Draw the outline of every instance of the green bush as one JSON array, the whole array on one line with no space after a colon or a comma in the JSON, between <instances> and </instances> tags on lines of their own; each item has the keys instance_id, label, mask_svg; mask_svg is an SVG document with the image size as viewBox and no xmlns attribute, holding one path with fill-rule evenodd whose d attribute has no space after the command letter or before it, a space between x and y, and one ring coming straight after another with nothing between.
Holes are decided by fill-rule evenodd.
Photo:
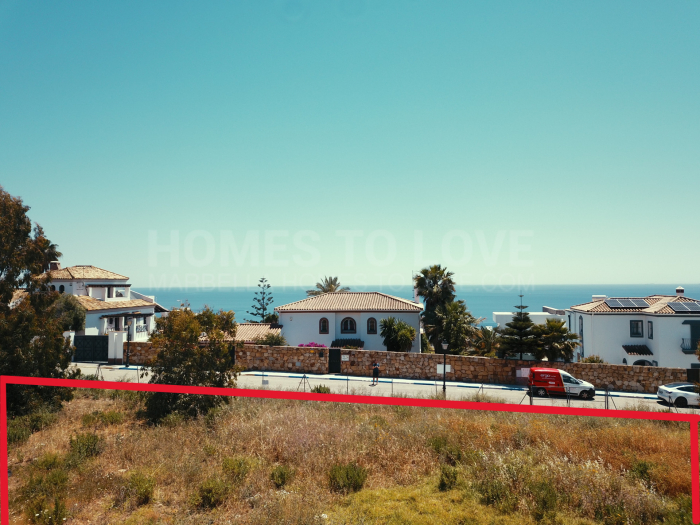
<instances>
[{"instance_id":1,"label":"green bush","mask_svg":"<svg viewBox=\"0 0 700 525\"><path fill-rule=\"evenodd\" d=\"M497 479L487 477L475 484L475 488L481 496L481 502L486 505L494 506L503 512L512 512L516 509L518 501L516 496L507 484Z\"/></svg>"},{"instance_id":2,"label":"green bush","mask_svg":"<svg viewBox=\"0 0 700 525\"><path fill-rule=\"evenodd\" d=\"M254 340L255 345L274 346L287 346L288 344L285 338L280 334L269 333L263 337L259 337Z\"/></svg>"},{"instance_id":3,"label":"green bush","mask_svg":"<svg viewBox=\"0 0 700 525\"><path fill-rule=\"evenodd\" d=\"M332 393L330 387L323 385L318 385L314 387L311 390L312 393L328 394Z\"/></svg>"},{"instance_id":4,"label":"green bush","mask_svg":"<svg viewBox=\"0 0 700 525\"><path fill-rule=\"evenodd\" d=\"M32 466L37 469L44 470L52 470L58 468L62 465L62 461L59 455L54 453L47 453L42 456L32 463Z\"/></svg>"},{"instance_id":5,"label":"green bush","mask_svg":"<svg viewBox=\"0 0 700 525\"><path fill-rule=\"evenodd\" d=\"M201 484L196 494L191 498L191 502L195 507L212 509L222 504L225 500L230 490L230 485L219 478L214 477L208 479Z\"/></svg>"},{"instance_id":6,"label":"green bush","mask_svg":"<svg viewBox=\"0 0 700 525\"><path fill-rule=\"evenodd\" d=\"M28 440L32 433L24 418L13 418L8 420L7 425L7 435L8 445L20 444Z\"/></svg>"},{"instance_id":7,"label":"green bush","mask_svg":"<svg viewBox=\"0 0 700 525\"><path fill-rule=\"evenodd\" d=\"M336 465L332 467L329 473L329 479L330 489L335 492L345 493L354 492L361 490L367 478L368 473L364 467L360 466L353 462L345 465Z\"/></svg>"},{"instance_id":8,"label":"green bush","mask_svg":"<svg viewBox=\"0 0 700 525\"><path fill-rule=\"evenodd\" d=\"M431 448L439 455L441 460L446 463L453 466L463 461L464 456L459 447L451 443L446 436L439 435L429 438L427 444Z\"/></svg>"},{"instance_id":9,"label":"green bush","mask_svg":"<svg viewBox=\"0 0 700 525\"><path fill-rule=\"evenodd\" d=\"M92 426L122 424L124 417L121 412L111 411L103 412L99 411L95 411L88 414L84 414L81 419L82 425L86 427Z\"/></svg>"},{"instance_id":10,"label":"green bush","mask_svg":"<svg viewBox=\"0 0 700 525\"><path fill-rule=\"evenodd\" d=\"M54 497L52 507L46 500L37 500L31 503L26 509L26 513L31 523L38 525L49 525L62 523L69 517L64 499L59 497Z\"/></svg>"},{"instance_id":11,"label":"green bush","mask_svg":"<svg viewBox=\"0 0 700 525\"><path fill-rule=\"evenodd\" d=\"M224 458L222 465L222 469L227 479L236 484L241 483L247 476L250 470L250 462L245 458Z\"/></svg>"},{"instance_id":12,"label":"green bush","mask_svg":"<svg viewBox=\"0 0 700 525\"><path fill-rule=\"evenodd\" d=\"M130 476L127 486L128 493L133 499L136 505L144 505L150 502L152 498L155 486L155 481L151 476L147 476L141 473L137 472Z\"/></svg>"},{"instance_id":13,"label":"green bush","mask_svg":"<svg viewBox=\"0 0 700 525\"><path fill-rule=\"evenodd\" d=\"M586 363L598 363L605 364L606 362L600 356L596 355L591 355L586 357L585 357L579 362Z\"/></svg>"},{"instance_id":14,"label":"green bush","mask_svg":"<svg viewBox=\"0 0 700 525\"><path fill-rule=\"evenodd\" d=\"M558 499L558 495L554 486L548 481L539 481L529 485L529 490L533 497L534 503L532 514L536 522L541 522L545 520L551 522L556 514Z\"/></svg>"},{"instance_id":15,"label":"green bush","mask_svg":"<svg viewBox=\"0 0 700 525\"><path fill-rule=\"evenodd\" d=\"M446 465L441 465L440 474L438 485L438 489L441 491L446 491L451 490L456 487L457 483L458 475L458 469L454 467Z\"/></svg>"},{"instance_id":16,"label":"green bush","mask_svg":"<svg viewBox=\"0 0 700 525\"><path fill-rule=\"evenodd\" d=\"M290 482L294 475L294 470L289 467L285 465L280 465L275 467L272 471L270 475L271 480L277 488L282 488Z\"/></svg>"},{"instance_id":17,"label":"green bush","mask_svg":"<svg viewBox=\"0 0 700 525\"><path fill-rule=\"evenodd\" d=\"M43 503L46 498L54 498L60 496L65 492L68 482L68 475L66 471L62 469L56 469L43 474L33 475L32 473L27 483L21 490L25 499L37 501Z\"/></svg>"},{"instance_id":18,"label":"green bush","mask_svg":"<svg viewBox=\"0 0 700 525\"><path fill-rule=\"evenodd\" d=\"M641 460L633 463L629 471L630 476L632 477L648 483L651 479L652 471L655 465L651 461Z\"/></svg>"},{"instance_id":19,"label":"green bush","mask_svg":"<svg viewBox=\"0 0 700 525\"><path fill-rule=\"evenodd\" d=\"M101 439L95 433L82 433L73 438L71 436L69 445L70 449L67 460L67 463L71 466L77 466L85 460L98 455L101 451L102 445Z\"/></svg>"}]
</instances>

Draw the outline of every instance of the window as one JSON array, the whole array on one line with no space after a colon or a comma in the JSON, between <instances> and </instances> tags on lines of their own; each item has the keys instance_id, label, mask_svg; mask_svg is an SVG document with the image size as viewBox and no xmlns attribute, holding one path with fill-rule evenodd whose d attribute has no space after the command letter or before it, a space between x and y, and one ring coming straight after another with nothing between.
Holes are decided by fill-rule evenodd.
<instances>
[{"instance_id":1,"label":"window","mask_svg":"<svg viewBox=\"0 0 700 525\"><path fill-rule=\"evenodd\" d=\"M51 289L52 291L56 291L56 289L55 285L51 285Z\"/></svg>"},{"instance_id":2,"label":"window","mask_svg":"<svg viewBox=\"0 0 700 525\"><path fill-rule=\"evenodd\" d=\"M627 365L627 361L626 358L623 358L623 362L622 363L623 365Z\"/></svg>"},{"instance_id":3,"label":"window","mask_svg":"<svg viewBox=\"0 0 700 525\"><path fill-rule=\"evenodd\" d=\"M643 337L643 322L641 321L634 320L630 321L630 337Z\"/></svg>"},{"instance_id":4,"label":"window","mask_svg":"<svg viewBox=\"0 0 700 525\"><path fill-rule=\"evenodd\" d=\"M319 322L319 333L322 334L328 334L329 332L329 323L327 318L321 318Z\"/></svg>"},{"instance_id":5,"label":"window","mask_svg":"<svg viewBox=\"0 0 700 525\"><path fill-rule=\"evenodd\" d=\"M60 285L59 290L60 293L64 293L65 291L65 287L64 285Z\"/></svg>"},{"instance_id":6,"label":"window","mask_svg":"<svg viewBox=\"0 0 700 525\"><path fill-rule=\"evenodd\" d=\"M356 324L354 319L350 318L344 318L341 323L341 333L346 334L352 334L356 333Z\"/></svg>"},{"instance_id":7,"label":"window","mask_svg":"<svg viewBox=\"0 0 700 525\"><path fill-rule=\"evenodd\" d=\"M648 321L648 337L649 339L653 339L653 323L652 321Z\"/></svg>"},{"instance_id":8,"label":"window","mask_svg":"<svg viewBox=\"0 0 700 525\"><path fill-rule=\"evenodd\" d=\"M572 376L564 374L562 374L562 378L564 383L571 384L578 384L578 381L573 378Z\"/></svg>"},{"instance_id":9,"label":"window","mask_svg":"<svg viewBox=\"0 0 700 525\"><path fill-rule=\"evenodd\" d=\"M367 321L367 334L377 334L377 323L375 318L369 318Z\"/></svg>"},{"instance_id":10,"label":"window","mask_svg":"<svg viewBox=\"0 0 700 525\"><path fill-rule=\"evenodd\" d=\"M583 320L582 316L579 316L579 335L580 353L581 357L585 357L584 348L584 341L583 324Z\"/></svg>"},{"instance_id":11,"label":"window","mask_svg":"<svg viewBox=\"0 0 700 525\"><path fill-rule=\"evenodd\" d=\"M647 360L638 360L633 363L633 366L653 366L651 362Z\"/></svg>"}]
</instances>

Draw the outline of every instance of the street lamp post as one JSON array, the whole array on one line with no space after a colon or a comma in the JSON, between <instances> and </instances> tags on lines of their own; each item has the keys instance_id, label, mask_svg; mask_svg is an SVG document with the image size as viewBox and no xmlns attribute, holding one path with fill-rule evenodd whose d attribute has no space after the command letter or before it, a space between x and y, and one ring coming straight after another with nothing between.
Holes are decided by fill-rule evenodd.
<instances>
[{"instance_id":1,"label":"street lamp post","mask_svg":"<svg viewBox=\"0 0 700 525\"><path fill-rule=\"evenodd\" d=\"M443 394L446 399L446 355L448 347L448 345L447 341L443 341L442 343L443 353Z\"/></svg>"},{"instance_id":2,"label":"street lamp post","mask_svg":"<svg viewBox=\"0 0 700 525\"><path fill-rule=\"evenodd\" d=\"M128 317L127 324L127 348L126 365L127 369L129 366L130 347L131 331L132 319Z\"/></svg>"}]
</instances>

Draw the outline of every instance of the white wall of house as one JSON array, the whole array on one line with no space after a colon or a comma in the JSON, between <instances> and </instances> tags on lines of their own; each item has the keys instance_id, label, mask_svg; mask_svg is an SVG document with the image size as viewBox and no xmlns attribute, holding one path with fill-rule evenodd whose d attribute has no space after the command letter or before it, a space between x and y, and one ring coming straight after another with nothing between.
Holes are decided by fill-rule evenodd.
<instances>
[{"instance_id":1,"label":"white wall of house","mask_svg":"<svg viewBox=\"0 0 700 525\"><path fill-rule=\"evenodd\" d=\"M624 358L629 365L638 360L656 361L658 366L687 368L700 363L694 354L685 354L681 349L682 338L690 339L690 325L683 325L684 320L700 320L698 317L670 315L626 314L608 314L600 313L594 314L572 311L567 311L567 319L571 314L572 331L579 334L579 322L583 320L583 349L582 356L598 355L607 362L613 364L622 364ZM621 345L646 345L652 352L654 356L631 356L626 353ZM633 321L642 321L643 333L642 337L631 337L629 322ZM649 339L649 322L653 323L653 338Z\"/></svg>"},{"instance_id":2,"label":"white wall of house","mask_svg":"<svg viewBox=\"0 0 700 525\"><path fill-rule=\"evenodd\" d=\"M279 321L282 326L282 334L290 345L294 346L314 342L329 346L334 339L361 339L364 343L364 350L385 350L383 340L379 334L381 320L391 316L404 321L416 330L416 335L411 352L420 352L420 313L408 312L281 312ZM356 324L356 333L341 333L342 320L349 317L354 319ZM329 334L319 334L319 322L323 317L329 320ZM377 334L367 334L367 321L371 318L375 318L377 326Z\"/></svg>"}]
</instances>

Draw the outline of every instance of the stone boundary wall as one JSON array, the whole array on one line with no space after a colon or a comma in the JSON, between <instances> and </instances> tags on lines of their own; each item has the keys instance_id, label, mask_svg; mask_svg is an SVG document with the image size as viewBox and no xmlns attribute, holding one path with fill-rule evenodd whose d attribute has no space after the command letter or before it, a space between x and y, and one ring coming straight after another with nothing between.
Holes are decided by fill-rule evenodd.
<instances>
[{"instance_id":1,"label":"stone boundary wall","mask_svg":"<svg viewBox=\"0 0 700 525\"><path fill-rule=\"evenodd\" d=\"M151 343L149 342L130 342L129 359L130 364L141 365L147 365L155 356L156 352ZM124 342L123 353L123 360L125 363L127 350L127 344Z\"/></svg>"},{"instance_id":2,"label":"stone boundary wall","mask_svg":"<svg viewBox=\"0 0 700 525\"><path fill-rule=\"evenodd\" d=\"M452 369L446 373L446 380L479 383L514 384L524 382L515 376L518 369L538 366L563 369L575 377L592 383L599 389L609 388L613 390L633 392L655 393L660 385L687 380L686 370L681 368L669 368L603 364L523 361L447 355L446 362ZM443 354L396 353L383 351L361 350L341 350L341 375L370 376L372 372L372 365L376 360L380 365L380 376L407 379L442 380L442 374L437 374L437 365L443 364ZM236 349L236 364L249 371L269 371L322 374L328 373L328 349L289 347L272 347L256 345L247 345ZM131 342L130 363L145 365L155 356L155 351L149 342Z\"/></svg>"},{"instance_id":3,"label":"stone boundary wall","mask_svg":"<svg viewBox=\"0 0 700 525\"><path fill-rule=\"evenodd\" d=\"M246 345L241 349L236 349L236 364L243 367L247 370L274 371L307 373L324 374L328 373L328 349L288 347L274 347L255 345Z\"/></svg>"}]
</instances>

